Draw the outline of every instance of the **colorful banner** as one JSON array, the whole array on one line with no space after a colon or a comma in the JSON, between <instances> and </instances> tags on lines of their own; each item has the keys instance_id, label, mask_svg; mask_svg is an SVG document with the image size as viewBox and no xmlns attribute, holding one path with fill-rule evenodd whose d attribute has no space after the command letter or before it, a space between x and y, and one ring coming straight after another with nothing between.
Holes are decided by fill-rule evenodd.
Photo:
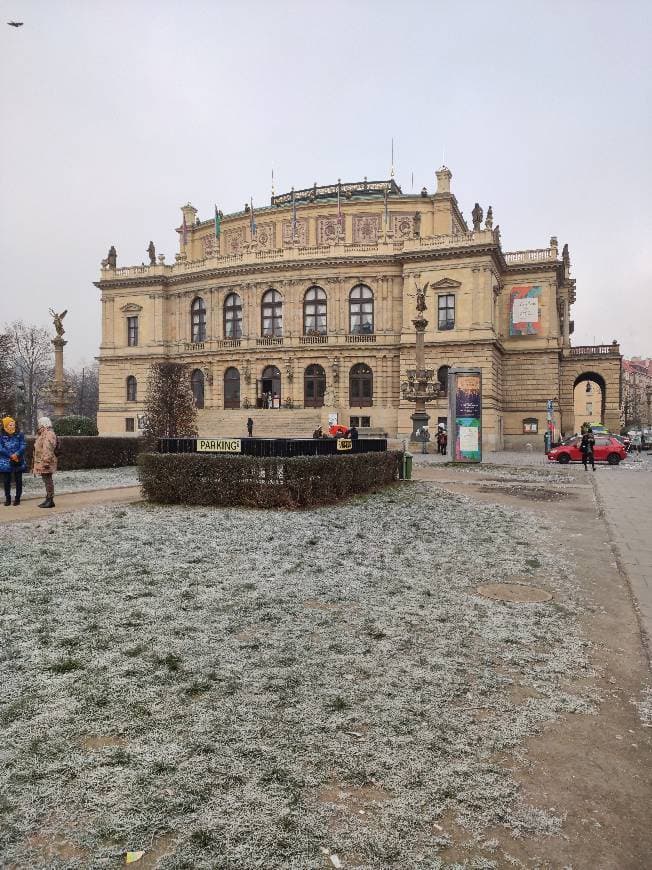
<instances>
[{"instance_id":1,"label":"colorful banner","mask_svg":"<svg viewBox=\"0 0 652 870\"><path fill-rule=\"evenodd\" d=\"M510 293L510 321L509 332L510 336L539 335L541 331L540 304L541 286L526 285L513 288Z\"/></svg>"},{"instance_id":2,"label":"colorful banner","mask_svg":"<svg viewBox=\"0 0 652 870\"><path fill-rule=\"evenodd\" d=\"M481 372L453 372L451 374L451 415L454 420L453 443L453 459L457 462L480 462L482 458L481 439L482 402Z\"/></svg>"}]
</instances>

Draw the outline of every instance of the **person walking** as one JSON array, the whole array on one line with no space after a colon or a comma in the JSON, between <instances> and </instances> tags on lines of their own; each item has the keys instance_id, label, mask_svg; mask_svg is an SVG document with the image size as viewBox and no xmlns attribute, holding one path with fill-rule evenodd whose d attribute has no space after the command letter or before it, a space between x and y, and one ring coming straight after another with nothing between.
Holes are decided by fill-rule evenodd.
<instances>
[{"instance_id":1,"label":"person walking","mask_svg":"<svg viewBox=\"0 0 652 870\"><path fill-rule=\"evenodd\" d=\"M57 470L57 452L58 440L49 418L41 417L37 422L37 436L34 444L33 465L33 473L41 475L46 489L46 499L38 506L42 508L55 508L53 475Z\"/></svg>"},{"instance_id":2,"label":"person walking","mask_svg":"<svg viewBox=\"0 0 652 870\"><path fill-rule=\"evenodd\" d=\"M254 422L252 418L248 416L246 424L248 433L248 437L252 437L253 436L253 432Z\"/></svg>"},{"instance_id":3,"label":"person walking","mask_svg":"<svg viewBox=\"0 0 652 870\"><path fill-rule=\"evenodd\" d=\"M14 419L6 415L2 420L0 431L0 471L3 477L5 500L5 506L11 506L11 480L13 474L15 485L14 507L20 505L22 493L22 473L27 470L24 457L26 448L25 438Z\"/></svg>"},{"instance_id":4,"label":"person walking","mask_svg":"<svg viewBox=\"0 0 652 870\"><path fill-rule=\"evenodd\" d=\"M587 464L590 463L592 467L593 471L595 471L594 453L595 439L591 427L588 427L586 431L583 434L581 440L580 448L582 455L582 459L585 471L587 470Z\"/></svg>"},{"instance_id":5,"label":"person walking","mask_svg":"<svg viewBox=\"0 0 652 870\"><path fill-rule=\"evenodd\" d=\"M353 441L358 441L359 437L359 433L357 427L354 425L352 425L349 430L349 438Z\"/></svg>"}]
</instances>

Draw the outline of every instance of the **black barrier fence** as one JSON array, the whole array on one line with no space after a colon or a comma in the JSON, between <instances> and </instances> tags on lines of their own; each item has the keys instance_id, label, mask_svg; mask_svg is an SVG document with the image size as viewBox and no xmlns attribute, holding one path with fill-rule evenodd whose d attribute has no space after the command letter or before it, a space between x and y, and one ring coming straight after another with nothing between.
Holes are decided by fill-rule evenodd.
<instances>
[{"instance_id":1,"label":"black barrier fence","mask_svg":"<svg viewBox=\"0 0 652 870\"><path fill-rule=\"evenodd\" d=\"M215 453L233 455L244 455L260 457L288 457L356 454L387 451L387 439L377 438L369 438L354 440L344 438L304 439L276 438L220 438L163 438L158 440L157 447L159 453Z\"/></svg>"}]
</instances>

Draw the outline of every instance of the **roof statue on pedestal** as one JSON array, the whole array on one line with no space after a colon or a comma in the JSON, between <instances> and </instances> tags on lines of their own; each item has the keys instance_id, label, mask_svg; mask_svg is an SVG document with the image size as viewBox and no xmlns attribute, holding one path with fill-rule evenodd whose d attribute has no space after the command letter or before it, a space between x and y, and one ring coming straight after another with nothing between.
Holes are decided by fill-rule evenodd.
<instances>
[{"instance_id":1,"label":"roof statue on pedestal","mask_svg":"<svg viewBox=\"0 0 652 870\"><path fill-rule=\"evenodd\" d=\"M53 319L53 323L58 337L62 337L65 332L62 322L65 317L67 313L67 309L60 313L57 313L52 309L50 307L49 312Z\"/></svg>"},{"instance_id":2,"label":"roof statue on pedestal","mask_svg":"<svg viewBox=\"0 0 652 870\"><path fill-rule=\"evenodd\" d=\"M147 250L149 257L150 261L150 265L156 265L156 255L154 243L150 240Z\"/></svg>"},{"instance_id":3,"label":"roof statue on pedestal","mask_svg":"<svg viewBox=\"0 0 652 870\"><path fill-rule=\"evenodd\" d=\"M483 210L477 201L472 211L473 231L480 231L483 217Z\"/></svg>"},{"instance_id":4,"label":"roof statue on pedestal","mask_svg":"<svg viewBox=\"0 0 652 870\"><path fill-rule=\"evenodd\" d=\"M117 255L115 247L112 245L109 249L108 253L106 258L101 261L102 267L107 268L115 269L117 265Z\"/></svg>"},{"instance_id":5,"label":"roof statue on pedestal","mask_svg":"<svg viewBox=\"0 0 652 870\"><path fill-rule=\"evenodd\" d=\"M492 206L490 205L487 212L485 224L485 229L493 229L493 213Z\"/></svg>"}]
</instances>

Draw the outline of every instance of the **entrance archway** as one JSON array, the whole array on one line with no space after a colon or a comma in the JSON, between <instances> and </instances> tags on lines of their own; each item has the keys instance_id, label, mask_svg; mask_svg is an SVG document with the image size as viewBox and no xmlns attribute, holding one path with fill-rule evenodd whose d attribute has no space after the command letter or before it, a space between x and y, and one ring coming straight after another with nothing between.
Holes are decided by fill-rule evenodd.
<instances>
[{"instance_id":1,"label":"entrance archway","mask_svg":"<svg viewBox=\"0 0 652 870\"><path fill-rule=\"evenodd\" d=\"M574 432L579 432L583 423L605 423L606 385L603 376L593 371L586 371L577 375L574 381L573 390Z\"/></svg>"},{"instance_id":2,"label":"entrance archway","mask_svg":"<svg viewBox=\"0 0 652 870\"><path fill-rule=\"evenodd\" d=\"M304 376L304 407L323 407L326 384L326 376L323 367L317 364L312 364L305 369Z\"/></svg>"},{"instance_id":3,"label":"entrance archway","mask_svg":"<svg viewBox=\"0 0 652 870\"><path fill-rule=\"evenodd\" d=\"M258 397L259 407L280 407L281 399L281 374L279 369L275 366L267 366L263 371L261 379L258 383L259 387L259 392Z\"/></svg>"}]
</instances>

